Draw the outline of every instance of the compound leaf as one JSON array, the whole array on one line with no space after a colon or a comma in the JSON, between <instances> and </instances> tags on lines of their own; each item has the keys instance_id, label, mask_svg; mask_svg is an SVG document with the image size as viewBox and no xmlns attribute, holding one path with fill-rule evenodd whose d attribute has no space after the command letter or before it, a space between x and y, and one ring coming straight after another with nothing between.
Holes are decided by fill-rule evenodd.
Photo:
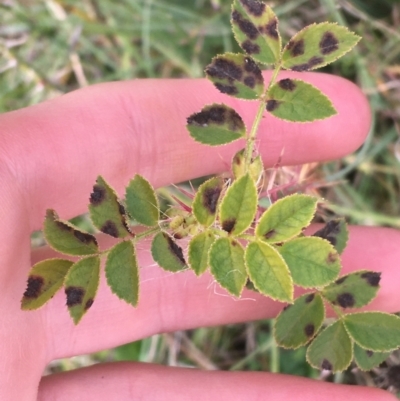
<instances>
[{"instance_id":1,"label":"compound leaf","mask_svg":"<svg viewBox=\"0 0 400 401\"><path fill-rule=\"evenodd\" d=\"M158 200L154 190L150 183L144 178L138 174L133 178L126 189L126 205L129 215L140 224L151 227L158 225L159 215L159 209Z\"/></svg>"},{"instance_id":2,"label":"compound leaf","mask_svg":"<svg viewBox=\"0 0 400 401\"><path fill-rule=\"evenodd\" d=\"M313 236L319 237L327 240L335 247L339 254L343 252L347 244L348 240L349 234L346 222L343 218L339 218L330 221L321 229L314 233Z\"/></svg>"},{"instance_id":3,"label":"compound leaf","mask_svg":"<svg viewBox=\"0 0 400 401\"><path fill-rule=\"evenodd\" d=\"M246 174L245 153L245 149L242 149L235 154L232 161L232 170L233 176L237 179L241 177ZM252 159L250 164L248 168L248 171L252 179L257 183L259 180L264 170L263 162L260 155L259 155Z\"/></svg>"},{"instance_id":4,"label":"compound leaf","mask_svg":"<svg viewBox=\"0 0 400 401\"><path fill-rule=\"evenodd\" d=\"M288 306L283 309L276 319L274 327L274 337L278 345L282 347L295 349L308 343L319 331L323 323L325 316L325 311L322 298L319 294L309 293L297 298L293 304Z\"/></svg>"},{"instance_id":5,"label":"compound leaf","mask_svg":"<svg viewBox=\"0 0 400 401\"><path fill-rule=\"evenodd\" d=\"M211 247L215 240L215 235L210 231L205 231L198 234L192 238L189 244L189 248L188 259L189 265L194 271L197 276L199 276L204 273L209 265L208 258L209 252Z\"/></svg>"},{"instance_id":6,"label":"compound leaf","mask_svg":"<svg viewBox=\"0 0 400 401\"><path fill-rule=\"evenodd\" d=\"M134 306L136 306L138 302L139 292L139 271L136 257L135 248L131 241L123 241L114 246L110 251L108 255L105 267L107 282L114 294L115 294L121 299Z\"/></svg>"},{"instance_id":7,"label":"compound leaf","mask_svg":"<svg viewBox=\"0 0 400 401\"><path fill-rule=\"evenodd\" d=\"M257 204L258 198L256 185L249 173L237 179L229 188L222 199L219 212L219 217L223 230L233 235L237 235L249 228L255 216L257 209Z\"/></svg>"},{"instance_id":8,"label":"compound leaf","mask_svg":"<svg viewBox=\"0 0 400 401\"><path fill-rule=\"evenodd\" d=\"M312 342L307 351L307 360L314 368L329 370L333 372L344 371L350 364L353 357L353 348L351 339L346 330L342 321L339 320L334 323L322 331Z\"/></svg>"},{"instance_id":9,"label":"compound leaf","mask_svg":"<svg viewBox=\"0 0 400 401\"><path fill-rule=\"evenodd\" d=\"M235 97L243 99L254 100L258 99L264 92L264 83L260 68L257 65L252 58L241 54L225 53L225 54L214 57L211 63L206 67L205 71L208 79L210 79L218 90L222 93Z\"/></svg>"},{"instance_id":10,"label":"compound leaf","mask_svg":"<svg viewBox=\"0 0 400 401\"><path fill-rule=\"evenodd\" d=\"M182 248L177 245L173 238L164 232L159 232L153 239L151 249L152 256L155 262L166 271L177 272L186 269L187 265L183 253Z\"/></svg>"},{"instance_id":11,"label":"compound leaf","mask_svg":"<svg viewBox=\"0 0 400 401\"><path fill-rule=\"evenodd\" d=\"M368 371L379 365L388 358L391 352L376 352L362 348L355 343L354 344L354 358L356 363L360 369L364 371Z\"/></svg>"},{"instance_id":12,"label":"compound leaf","mask_svg":"<svg viewBox=\"0 0 400 401\"><path fill-rule=\"evenodd\" d=\"M247 281L247 274L244 259L244 249L236 240L229 238L220 238L215 241L210 250L209 257L211 272L217 282L231 294L239 297Z\"/></svg>"},{"instance_id":13,"label":"compound leaf","mask_svg":"<svg viewBox=\"0 0 400 401\"><path fill-rule=\"evenodd\" d=\"M281 38L278 29L278 19L270 7L259 1L253 0L235 0L232 7L231 22L233 32L236 39L241 48L259 62L267 64L275 63L279 61L281 48Z\"/></svg>"},{"instance_id":14,"label":"compound leaf","mask_svg":"<svg viewBox=\"0 0 400 401\"><path fill-rule=\"evenodd\" d=\"M380 287L379 284L381 274L375 272L363 270L364 271L359 271L343 276L323 289L322 294L328 301L334 305L337 305L343 308L358 308L367 305L375 298Z\"/></svg>"},{"instance_id":15,"label":"compound leaf","mask_svg":"<svg viewBox=\"0 0 400 401\"><path fill-rule=\"evenodd\" d=\"M223 145L244 137L246 133L246 127L240 115L233 109L223 104L213 104L205 106L200 112L193 114L187 118L187 127L193 139L201 143L213 146Z\"/></svg>"},{"instance_id":16,"label":"compound leaf","mask_svg":"<svg viewBox=\"0 0 400 401\"><path fill-rule=\"evenodd\" d=\"M195 196L192 206L194 215L199 223L206 227L208 227L214 222L216 214L217 207L223 187L223 179L220 177L213 177L200 185Z\"/></svg>"},{"instance_id":17,"label":"compound leaf","mask_svg":"<svg viewBox=\"0 0 400 401\"><path fill-rule=\"evenodd\" d=\"M66 221L60 220L55 210L47 209L44 224L44 233L46 240L51 247L57 251L70 255L92 255L98 253L98 245L95 237L92 235L79 229L73 225Z\"/></svg>"},{"instance_id":18,"label":"compound leaf","mask_svg":"<svg viewBox=\"0 0 400 401\"><path fill-rule=\"evenodd\" d=\"M292 37L284 49L282 59L284 68L296 71L306 71L322 67L336 60L341 57L353 48L359 41L360 37L351 32L346 28L333 23L324 22L319 24L313 24L305 28Z\"/></svg>"},{"instance_id":19,"label":"compound leaf","mask_svg":"<svg viewBox=\"0 0 400 401\"><path fill-rule=\"evenodd\" d=\"M67 298L66 303L70 314L75 324L78 324L83 316L92 305L99 285L100 265L100 258L97 256L91 256L80 260L71 267L66 277L64 282L66 297Z\"/></svg>"},{"instance_id":20,"label":"compound leaf","mask_svg":"<svg viewBox=\"0 0 400 401\"><path fill-rule=\"evenodd\" d=\"M400 318L394 315L378 312L364 312L360 313L348 314L344 316L344 323L349 334L356 343L363 348L374 351L381 352L391 351L400 347Z\"/></svg>"},{"instance_id":21,"label":"compound leaf","mask_svg":"<svg viewBox=\"0 0 400 401\"><path fill-rule=\"evenodd\" d=\"M291 273L294 283L305 288L318 287L327 285L337 278L341 267L340 257L336 250L328 241L315 237L300 237L287 242L278 249L287 264Z\"/></svg>"},{"instance_id":22,"label":"compound leaf","mask_svg":"<svg viewBox=\"0 0 400 401\"><path fill-rule=\"evenodd\" d=\"M276 117L287 121L296 122L310 122L327 118L337 113L329 98L322 93L319 89L310 84L300 80L287 78L279 81L271 87L268 93L268 99L266 105L266 110Z\"/></svg>"},{"instance_id":23,"label":"compound leaf","mask_svg":"<svg viewBox=\"0 0 400 401\"><path fill-rule=\"evenodd\" d=\"M309 225L315 213L317 203L317 199L307 195L297 194L293 194L277 201L263 213L256 228L256 234L259 239L269 243L278 243L292 238L300 233L303 229Z\"/></svg>"},{"instance_id":24,"label":"compound leaf","mask_svg":"<svg viewBox=\"0 0 400 401\"><path fill-rule=\"evenodd\" d=\"M72 261L61 259L49 259L36 263L29 272L27 287L21 302L21 308L24 310L32 310L37 309L43 305L55 295L55 294L62 286L66 275L73 264Z\"/></svg>"},{"instance_id":25,"label":"compound leaf","mask_svg":"<svg viewBox=\"0 0 400 401\"><path fill-rule=\"evenodd\" d=\"M102 232L116 238L122 238L131 234L127 222L127 218L125 209L119 201L116 193L100 175L97 179L90 197L89 212L94 225Z\"/></svg>"},{"instance_id":26,"label":"compound leaf","mask_svg":"<svg viewBox=\"0 0 400 401\"><path fill-rule=\"evenodd\" d=\"M278 251L268 244L260 242L251 242L247 247L245 253L245 260L249 276L256 289L261 293L275 300L286 302L293 302L293 294L294 290L293 283L288 267Z\"/></svg>"}]
</instances>

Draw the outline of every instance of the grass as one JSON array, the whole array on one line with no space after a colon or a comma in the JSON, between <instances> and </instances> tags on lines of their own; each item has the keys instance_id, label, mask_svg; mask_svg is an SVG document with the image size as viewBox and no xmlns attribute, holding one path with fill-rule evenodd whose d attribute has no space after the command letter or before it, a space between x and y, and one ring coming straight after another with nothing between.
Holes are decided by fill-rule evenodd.
<instances>
[{"instance_id":1,"label":"grass","mask_svg":"<svg viewBox=\"0 0 400 401\"><path fill-rule=\"evenodd\" d=\"M0 4L0 113L28 106L90 84L107 81L149 77L201 77L205 66L215 54L238 49L230 31L229 20L230 1L222 0L103 0L99 2L88 0L77 1L69 0L4 0ZM324 70L347 78L358 84L369 98L374 118L371 131L365 144L357 153L320 167L316 174L332 184L319 192L336 205L332 211L345 216L350 223L400 228L399 163L400 145L396 144L399 133L395 123L400 123L400 3L392 0L364 2L359 0L290 0L273 2L274 10L282 19L280 27L285 40L302 27L316 21L334 21L346 26L364 38L356 50ZM395 388L387 379L387 370L399 361L395 353L382 368L368 374L348 371L340 375L325 377L304 363L304 348L293 352L278 349L270 337L271 322L262 321L215 328L206 328L157 336L93 355L53 362L48 368L48 372L72 369L99 361L118 360L135 360L208 369L241 370L266 370L300 375L338 382L367 384Z\"/></svg>"}]
</instances>

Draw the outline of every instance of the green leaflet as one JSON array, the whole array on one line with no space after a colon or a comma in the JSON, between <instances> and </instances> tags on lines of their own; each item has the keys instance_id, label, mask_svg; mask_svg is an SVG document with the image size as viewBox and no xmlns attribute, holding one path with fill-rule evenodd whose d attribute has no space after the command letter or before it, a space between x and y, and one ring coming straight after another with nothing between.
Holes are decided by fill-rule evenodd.
<instances>
[{"instance_id":1,"label":"green leaflet","mask_svg":"<svg viewBox=\"0 0 400 401\"><path fill-rule=\"evenodd\" d=\"M213 104L204 107L200 112L193 114L187 118L187 128L192 138L198 142L209 145L215 146L229 143L246 136L246 127L240 115L233 109L223 104Z\"/></svg>"},{"instance_id":2,"label":"green leaflet","mask_svg":"<svg viewBox=\"0 0 400 401\"><path fill-rule=\"evenodd\" d=\"M284 49L282 59L284 68L296 71L306 71L322 67L336 60L341 57L353 48L361 38L350 31L346 28L333 23L324 22L319 24L313 24L305 28L292 37Z\"/></svg>"},{"instance_id":3,"label":"green leaflet","mask_svg":"<svg viewBox=\"0 0 400 401\"><path fill-rule=\"evenodd\" d=\"M183 253L182 248L178 246L176 242L168 234L163 232L159 232L153 239L151 249L152 256L155 262L166 271L177 272L186 269L187 265Z\"/></svg>"},{"instance_id":4,"label":"green leaflet","mask_svg":"<svg viewBox=\"0 0 400 401\"><path fill-rule=\"evenodd\" d=\"M269 243L277 243L288 240L300 234L302 230L310 224L315 212L317 203L317 199L307 195L297 194L285 197L277 201L264 212L260 219L256 228L256 234L259 239Z\"/></svg>"},{"instance_id":5,"label":"green leaflet","mask_svg":"<svg viewBox=\"0 0 400 401\"><path fill-rule=\"evenodd\" d=\"M98 245L95 237L94 236L79 229L66 221L60 220L55 210L47 209L44 224L44 233L46 240L51 247L57 251L70 255L90 255L98 253Z\"/></svg>"},{"instance_id":6,"label":"green leaflet","mask_svg":"<svg viewBox=\"0 0 400 401\"><path fill-rule=\"evenodd\" d=\"M197 276L199 276L204 273L209 265L208 259L209 251L211 247L215 240L214 234L210 231L205 231L198 234L192 238L189 244L189 248L188 259L189 265L194 271Z\"/></svg>"},{"instance_id":7,"label":"green leaflet","mask_svg":"<svg viewBox=\"0 0 400 401\"><path fill-rule=\"evenodd\" d=\"M278 251L268 244L260 242L251 242L247 247L245 253L245 260L249 276L256 289L263 294L275 300L286 302L293 302L293 291L294 293L293 282L288 267Z\"/></svg>"},{"instance_id":8,"label":"green leaflet","mask_svg":"<svg viewBox=\"0 0 400 401\"><path fill-rule=\"evenodd\" d=\"M279 81L271 87L268 93L268 99L266 105L266 110L278 118L293 122L310 122L325 119L334 115L337 113L331 101L317 88L310 84L300 80L287 78Z\"/></svg>"},{"instance_id":9,"label":"green leaflet","mask_svg":"<svg viewBox=\"0 0 400 401\"><path fill-rule=\"evenodd\" d=\"M360 369L364 371L368 371L379 365L389 357L390 353L388 352L375 352L368 350L362 348L355 343L354 346L354 358L356 363Z\"/></svg>"},{"instance_id":10,"label":"green leaflet","mask_svg":"<svg viewBox=\"0 0 400 401\"><path fill-rule=\"evenodd\" d=\"M316 337L307 350L307 360L312 366L318 369L324 369L336 372L345 370L351 363L353 356L353 351L352 342L346 330L342 321L338 320L324 330Z\"/></svg>"},{"instance_id":11,"label":"green leaflet","mask_svg":"<svg viewBox=\"0 0 400 401\"><path fill-rule=\"evenodd\" d=\"M296 299L293 305L289 305L283 309L276 319L274 327L274 337L278 345L282 347L295 349L306 344L317 334L321 327L325 317L325 311L322 297L318 294L310 293L302 296Z\"/></svg>"},{"instance_id":12,"label":"green leaflet","mask_svg":"<svg viewBox=\"0 0 400 401\"><path fill-rule=\"evenodd\" d=\"M242 149L235 154L232 161L232 172L236 180L246 174L245 155L245 149ZM263 163L260 154L251 161L248 171L251 177L257 184L264 170Z\"/></svg>"},{"instance_id":13,"label":"green leaflet","mask_svg":"<svg viewBox=\"0 0 400 401\"><path fill-rule=\"evenodd\" d=\"M322 294L324 298L325 298L334 305L337 305L343 308L358 308L367 305L375 298L380 287L379 284L381 273L363 270L343 276L333 283L323 289Z\"/></svg>"},{"instance_id":14,"label":"green leaflet","mask_svg":"<svg viewBox=\"0 0 400 401\"><path fill-rule=\"evenodd\" d=\"M102 232L116 238L121 238L125 237L131 233L127 224L127 219L124 207L119 201L115 192L100 175L97 179L90 197L89 213L94 225Z\"/></svg>"},{"instance_id":15,"label":"green leaflet","mask_svg":"<svg viewBox=\"0 0 400 401\"><path fill-rule=\"evenodd\" d=\"M313 236L319 237L327 240L335 247L339 254L343 252L347 244L348 240L349 234L346 222L343 218L339 218L330 221L321 229L314 233Z\"/></svg>"},{"instance_id":16,"label":"green leaflet","mask_svg":"<svg viewBox=\"0 0 400 401\"><path fill-rule=\"evenodd\" d=\"M105 267L107 282L111 289L111 291L121 299L134 306L136 306L138 302L139 292L139 272L134 245L133 245L131 241L123 241L114 246L110 251L108 255Z\"/></svg>"},{"instance_id":17,"label":"green leaflet","mask_svg":"<svg viewBox=\"0 0 400 401\"><path fill-rule=\"evenodd\" d=\"M159 215L159 208L158 201L154 189L148 181L137 173L134 178L130 182L126 190L126 205L129 215L140 224L151 227L158 225Z\"/></svg>"},{"instance_id":18,"label":"green leaflet","mask_svg":"<svg viewBox=\"0 0 400 401\"><path fill-rule=\"evenodd\" d=\"M341 267L340 256L329 242L320 238L314 237L303 237L296 238L284 244L279 251L287 264L291 273L294 283L305 288L319 287L327 285L337 278Z\"/></svg>"},{"instance_id":19,"label":"green leaflet","mask_svg":"<svg viewBox=\"0 0 400 401\"><path fill-rule=\"evenodd\" d=\"M75 324L78 324L83 316L92 305L99 285L100 263L100 258L97 256L91 256L80 260L71 267L66 277L64 284L67 301L66 302L68 308L71 316Z\"/></svg>"},{"instance_id":20,"label":"green leaflet","mask_svg":"<svg viewBox=\"0 0 400 401\"><path fill-rule=\"evenodd\" d=\"M206 67L205 71L208 79L212 81L215 86L220 92L234 97L251 100L256 100L264 93L264 83L260 68L257 65L251 58L242 54L224 53L213 58L211 64Z\"/></svg>"},{"instance_id":21,"label":"green leaflet","mask_svg":"<svg viewBox=\"0 0 400 401\"><path fill-rule=\"evenodd\" d=\"M247 281L247 274L244 259L244 249L236 240L229 238L220 238L215 241L210 250L209 257L211 272L217 282L231 294L239 297Z\"/></svg>"},{"instance_id":22,"label":"green leaflet","mask_svg":"<svg viewBox=\"0 0 400 401\"><path fill-rule=\"evenodd\" d=\"M374 351L381 352L391 351L400 347L400 318L394 315L378 312L364 312L362 313L358 313L348 314L344 316L344 323L349 334L356 343L363 348Z\"/></svg>"},{"instance_id":23,"label":"green leaflet","mask_svg":"<svg viewBox=\"0 0 400 401\"><path fill-rule=\"evenodd\" d=\"M29 273L26 292L25 292L21 301L21 308L24 310L31 310L38 309L54 296L55 294L62 286L66 275L73 264L72 261L60 259L49 259L37 263L32 268Z\"/></svg>"},{"instance_id":24,"label":"green leaflet","mask_svg":"<svg viewBox=\"0 0 400 401\"><path fill-rule=\"evenodd\" d=\"M280 57L281 45L281 38L278 29L278 19L270 7L259 1L235 0L233 3L231 18L232 29L235 37L239 45L246 53L250 55L259 62L269 64L278 62Z\"/></svg>"},{"instance_id":25,"label":"green leaflet","mask_svg":"<svg viewBox=\"0 0 400 401\"><path fill-rule=\"evenodd\" d=\"M249 228L255 216L257 209L257 204L258 198L256 184L248 173L238 179L229 187L224 196L221 203L219 213L219 218L222 228L231 235L237 235L242 233Z\"/></svg>"},{"instance_id":26,"label":"green leaflet","mask_svg":"<svg viewBox=\"0 0 400 401\"><path fill-rule=\"evenodd\" d=\"M193 212L198 222L204 226L208 227L214 222L216 214L217 207L223 187L223 179L220 177L213 177L200 185L198 189L192 204Z\"/></svg>"}]
</instances>

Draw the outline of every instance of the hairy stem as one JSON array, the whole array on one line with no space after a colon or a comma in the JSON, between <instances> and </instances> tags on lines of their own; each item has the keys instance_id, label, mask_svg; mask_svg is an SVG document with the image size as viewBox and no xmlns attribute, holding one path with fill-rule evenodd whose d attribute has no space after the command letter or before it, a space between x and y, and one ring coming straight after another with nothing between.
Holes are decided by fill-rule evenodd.
<instances>
[{"instance_id":1,"label":"hairy stem","mask_svg":"<svg viewBox=\"0 0 400 401\"><path fill-rule=\"evenodd\" d=\"M271 87L275 82L281 68L281 64L280 63L275 66L273 73L271 79L268 85L266 93L260 100L259 107L256 115L249 135L247 139L245 151L245 162L246 170L247 172L252 161L252 159L256 137L257 137L258 129L263 116L264 111L266 106L266 95Z\"/></svg>"}]
</instances>

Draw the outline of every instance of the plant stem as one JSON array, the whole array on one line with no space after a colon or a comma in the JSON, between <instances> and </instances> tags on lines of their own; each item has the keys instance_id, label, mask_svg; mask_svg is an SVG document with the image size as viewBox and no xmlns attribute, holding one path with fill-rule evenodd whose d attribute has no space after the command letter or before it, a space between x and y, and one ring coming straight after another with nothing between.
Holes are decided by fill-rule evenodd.
<instances>
[{"instance_id":1,"label":"plant stem","mask_svg":"<svg viewBox=\"0 0 400 401\"><path fill-rule=\"evenodd\" d=\"M245 162L246 170L247 172L252 161L252 157L256 138L258 131L259 126L262 119L263 115L266 105L266 101L265 97L268 92L270 88L275 82L281 68L281 63L278 63L275 67L274 72L273 70L272 76L267 89L266 93L261 97L258 110L256 115L249 135L247 139L245 153Z\"/></svg>"}]
</instances>

